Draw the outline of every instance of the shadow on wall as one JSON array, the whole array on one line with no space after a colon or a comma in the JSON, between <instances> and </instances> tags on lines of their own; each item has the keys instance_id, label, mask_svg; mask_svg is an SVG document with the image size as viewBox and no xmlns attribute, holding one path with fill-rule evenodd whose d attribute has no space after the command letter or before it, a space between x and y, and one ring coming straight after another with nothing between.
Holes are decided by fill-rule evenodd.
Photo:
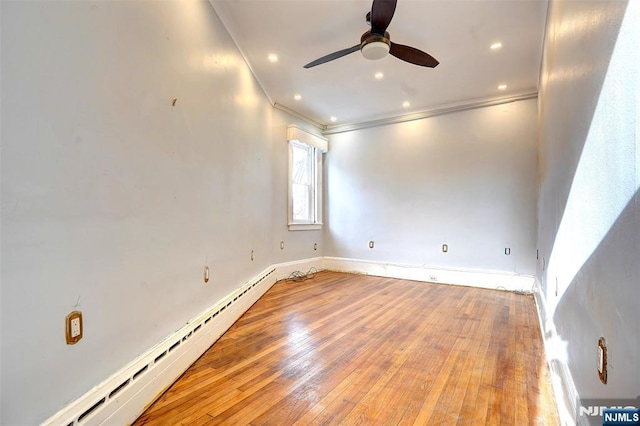
<instances>
[{"instance_id":1,"label":"shadow on wall","mask_svg":"<svg viewBox=\"0 0 640 426\"><path fill-rule=\"evenodd\" d=\"M583 265L559 301L553 317L559 337L565 343L567 360L580 398L633 399L640 394L640 310L638 304L640 297L640 261L640 190L638 190L593 253ZM597 370L598 340L601 336L606 339L608 350L608 384L600 383Z\"/></svg>"}]
</instances>

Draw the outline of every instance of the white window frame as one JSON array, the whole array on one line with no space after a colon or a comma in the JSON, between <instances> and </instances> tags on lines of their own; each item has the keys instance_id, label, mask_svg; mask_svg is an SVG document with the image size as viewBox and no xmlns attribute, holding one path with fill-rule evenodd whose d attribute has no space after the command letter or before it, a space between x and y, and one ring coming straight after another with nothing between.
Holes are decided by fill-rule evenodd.
<instances>
[{"instance_id":1,"label":"white window frame","mask_svg":"<svg viewBox=\"0 0 640 426\"><path fill-rule=\"evenodd\" d=\"M289 166L288 171L288 229L292 231L297 230L317 230L322 229L323 222L322 217L323 204L322 201L322 162L323 158L322 154L327 151L328 145L326 139L316 136L294 126L288 126L288 162ZM293 146L302 147L309 150L311 158L311 175L312 175L310 208L311 212L309 220L295 220L293 217Z\"/></svg>"}]
</instances>

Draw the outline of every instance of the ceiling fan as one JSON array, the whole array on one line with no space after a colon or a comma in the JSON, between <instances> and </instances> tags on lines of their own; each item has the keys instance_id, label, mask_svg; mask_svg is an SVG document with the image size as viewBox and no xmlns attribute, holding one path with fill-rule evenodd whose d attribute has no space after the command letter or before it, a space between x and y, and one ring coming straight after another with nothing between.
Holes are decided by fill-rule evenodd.
<instances>
[{"instance_id":1,"label":"ceiling fan","mask_svg":"<svg viewBox=\"0 0 640 426\"><path fill-rule=\"evenodd\" d=\"M375 60L384 58L388 53L402 60L416 65L433 68L440 63L430 55L418 49L408 46L398 44L391 42L389 33L386 30L390 23L396 8L397 0L373 0L371 11L366 16L366 21L372 28L361 36L361 42L355 46L332 53L315 60L305 65L304 68L310 68L342 57L359 50L366 59Z\"/></svg>"}]
</instances>

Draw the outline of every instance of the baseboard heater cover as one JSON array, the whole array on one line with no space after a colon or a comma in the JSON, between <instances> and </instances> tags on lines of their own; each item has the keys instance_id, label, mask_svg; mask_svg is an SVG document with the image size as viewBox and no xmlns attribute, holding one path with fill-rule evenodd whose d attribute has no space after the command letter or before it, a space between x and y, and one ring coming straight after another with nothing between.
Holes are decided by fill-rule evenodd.
<instances>
[{"instance_id":1,"label":"baseboard heater cover","mask_svg":"<svg viewBox=\"0 0 640 426\"><path fill-rule=\"evenodd\" d=\"M219 301L216 305L197 316L186 325L93 389L45 421L42 425L71 426L109 424L129 424L142 413L141 407L146 407L199 357L251 306L276 282L275 274L276 268L270 267L259 275Z\"/></svg>"},{"instance_id":2,"label":"baseboard heater cover","mask_svg":"<svg viewBox=\"0 0 640 426\"><path fill-rule=\"evenodd\" d=\"M506 290L528 288L531 277L506 274L492 274L474 271L450 271L426 268L421 265L405 265L355 259L324 257L316 257L273 265L219 301L216 305L197 316L180 329L106 380L58 412L42 424L48 426L75 426L128 424L135 420L142 412L223 334L248 309L278 280L285 279L294 271L306 271L311 268L391 277L395 278L468 285L491 288L488 283L496 284L496 278L504 279Z\"/></svg>"}]
</instances>

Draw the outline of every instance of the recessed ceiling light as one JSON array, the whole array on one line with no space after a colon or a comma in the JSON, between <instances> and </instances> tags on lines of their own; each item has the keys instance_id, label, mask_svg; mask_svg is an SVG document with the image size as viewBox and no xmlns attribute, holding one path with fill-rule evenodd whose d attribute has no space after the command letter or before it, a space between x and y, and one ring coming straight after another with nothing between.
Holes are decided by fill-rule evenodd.
<instances>
[{"instance_id":1,"label":"recessed ceiling light","mask_svg":"<svg viewBox=\"0 0 640 426\"><path fill-rule=\"evenodd\" d=\"M295 94L294 97L295 100L298 101L302 99L302 96L299 94Z\"/></svg>"},{"instance_id":2,"label":"recessed ceiling light","mask_svg":"<svg viewBox=\"0 0 640 426\"><path fill-rule=\"evenodd\" d=\"M410 107L410 102L406 101L404 101L402 105L405 109L406 108Z\"/></svg>"},{"instance_id":3,"label":"recessed ceiling light","mask_svg":"<svg viewBox=\"0 0 640 426\"><path fill-rule=\"evenodd\" d=\"M493 50L497 50L501 48L502 47L502 43L501 42L497 42L495 43L494 43L489 47Z\"/></svg>"},{"instance_id":4,"label":"recessed ceiling light","mask_svg":"<svg viewBox=\"0 0 640 426\"><path fill-rule=\"evenodd\" d=\"M505 90L507 89L507 85L505 84L500 84L497 88L500 90Z\"/></svg>"},{"instance_id":5,"label":"recessed ceiling light","mask_svg":"<svg viewBox=\"0 0 640 426\"><path fill-rule=\"evenodd\" d=\"M278 62L278 56L275 54L269 54L268 56L268 60L272 63Z\"/></svg>"},{"instance_id":6,"label":"recessed ceiling light","mask_svg":"<svg viewBox=\"0 0 640 426\"><path fill-rule=\"evenodd\" d=\"M376 72L374 75L375 79L380 80L384 77L384 74L381 72Z\"/></svg>"},{"instance_id":7,"label":"recessed ceiling light","mask_svg":"<svg viewBox=\"0 0 640 426\"><path fill-rule=\"evenodd\" d=\"M338 119L334 116L331 116L330 119L331 122L336 122L337 120Z\"/></svg>"}]
</instances>

